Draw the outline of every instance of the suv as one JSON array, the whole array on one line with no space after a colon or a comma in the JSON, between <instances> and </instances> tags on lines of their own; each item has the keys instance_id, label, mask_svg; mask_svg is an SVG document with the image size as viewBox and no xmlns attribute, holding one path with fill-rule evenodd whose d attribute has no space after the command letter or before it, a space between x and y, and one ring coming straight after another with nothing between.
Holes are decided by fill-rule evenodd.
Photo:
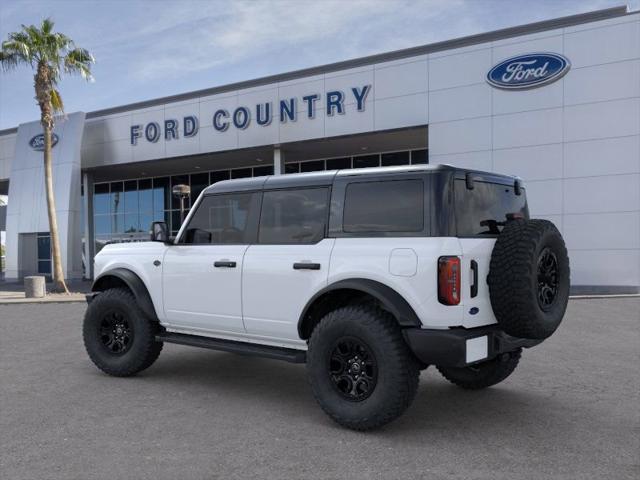
<instances>
[{"instance_id":1,"label":"suv","mask_svg":"<svg viewBox=\"0 0 640 480\"><path fill-rule=\"evenodd\" d=\"M107 245L95 258L96 277L83 325L84 344L93 363L109 375L130 376L147 368L159 357L164 341L305 364L313 393L323 410L339 424L359 431L378 427L400 416L412 402L417 390L420 370L433 364L446 379L464 388L477 389L497 384L514 372L524 348L535 346L554 332L565 313L569 289L569 262L562 236L550 221L529 219L525 188L518 178L439 165L344 170L221 181L202 191L174 240L163 222L152 224L151 242Z\"/></svg>"}]
</instances>

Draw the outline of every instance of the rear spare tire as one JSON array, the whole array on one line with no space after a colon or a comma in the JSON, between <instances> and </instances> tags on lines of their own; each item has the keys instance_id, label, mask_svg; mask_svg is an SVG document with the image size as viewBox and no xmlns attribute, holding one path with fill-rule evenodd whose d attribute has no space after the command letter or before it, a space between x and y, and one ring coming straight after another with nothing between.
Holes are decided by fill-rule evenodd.
<instances>
[{"instance_id":1,"label":"rear spare tire","mask_svg":"<svg viewBox=\"0 0 640 480\"><path fill-rule=\"evenodd\" d=\"M552 222L539 219L528 220L519 219L508 222L497 239L491 258L488 282L492 308L499 324L506 333L515 337L531 339L544 339L550 336L558 327L565 313L569 294L570 277L569 260L564 242L560 233Z\"/></svg>"}]
</instances>

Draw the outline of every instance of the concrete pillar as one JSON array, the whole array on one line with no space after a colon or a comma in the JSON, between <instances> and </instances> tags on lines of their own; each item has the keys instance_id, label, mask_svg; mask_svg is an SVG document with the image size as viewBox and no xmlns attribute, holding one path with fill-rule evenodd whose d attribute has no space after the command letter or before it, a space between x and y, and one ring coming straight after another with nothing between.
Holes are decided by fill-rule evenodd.
<instances>
[{"instance_id":1,"label":"concrete pillar","mask_svg":"<svg viewBox=\"0 0 640 480\"><path fill-rule=\"evenodd\" d=\"M278 145L274 149L274 175L280 175L285 173L285 162L284 153Z\"/></svg>"},{"instance_id":2,"label":"concrete pillar","mask_svg":"<svg viewBox=\"0 0 640 480\"><path fill-rule=\"evenodd\" d=\"M84 245L83 252L85 265L84 276L85 279L93 279L93 260L95 247L93 221L93 175L85 171L82 178L84 195L83 200L84 214L82 219L84 226Z\"/></svg>"}]
</instances>

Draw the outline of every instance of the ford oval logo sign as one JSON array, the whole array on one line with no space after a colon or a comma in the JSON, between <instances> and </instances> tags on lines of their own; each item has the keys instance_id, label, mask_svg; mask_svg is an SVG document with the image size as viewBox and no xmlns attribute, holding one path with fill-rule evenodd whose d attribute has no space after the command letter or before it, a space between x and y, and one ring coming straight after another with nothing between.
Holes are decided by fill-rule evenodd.
<instances>
[{"instance_id":1,"label":"ford oval logo sign","mask_svg":"<svg viewBox=\"0 0 640 480\"><path fill-rule=\"evenodd\" d=\"M45 145L44 134L38 134L31 138L29 144L34 150L39 151L44 151ZM51 144L52 148L58 143L59 137L54 133L52 133L52 140Z\"/></svg>"},{"instance_id":2,"label":"ford oval logo sign","mask_svg":"<svg viewBox=\"0 0 640 480\"><path fill-rule=\"evenodd\" d=\"M511 90L534 88L548 84L560 78L566 74L570 67L570 63L568 59L560 54L550 53L534 53L513 57L505 60L492 68L487 75L487 82L497 88Z\"/></svg>"}]
</instances>

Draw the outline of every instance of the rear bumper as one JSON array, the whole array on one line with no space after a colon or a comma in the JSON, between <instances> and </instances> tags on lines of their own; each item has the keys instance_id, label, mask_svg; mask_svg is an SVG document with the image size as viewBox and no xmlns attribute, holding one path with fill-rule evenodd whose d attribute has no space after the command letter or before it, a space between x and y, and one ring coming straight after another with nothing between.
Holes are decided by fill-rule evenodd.
<instances>
[{"instance_id":1,"label":"rear bumper","mask_svg":"<svg viewBox=\"0 0 640 480\"><path fill-rule=\"evenodd\" d=\"M501 354L523 348L529 348L539 344L543 340L532 340L513 337L503 332L497 324L486 327L481 327L469 329L457 328L446 330L440 330L413 328L404 329L403 333L405 340L416 357L425 364L452 367L463 367L492 359Z\"/></svg>"}]
</instances>

